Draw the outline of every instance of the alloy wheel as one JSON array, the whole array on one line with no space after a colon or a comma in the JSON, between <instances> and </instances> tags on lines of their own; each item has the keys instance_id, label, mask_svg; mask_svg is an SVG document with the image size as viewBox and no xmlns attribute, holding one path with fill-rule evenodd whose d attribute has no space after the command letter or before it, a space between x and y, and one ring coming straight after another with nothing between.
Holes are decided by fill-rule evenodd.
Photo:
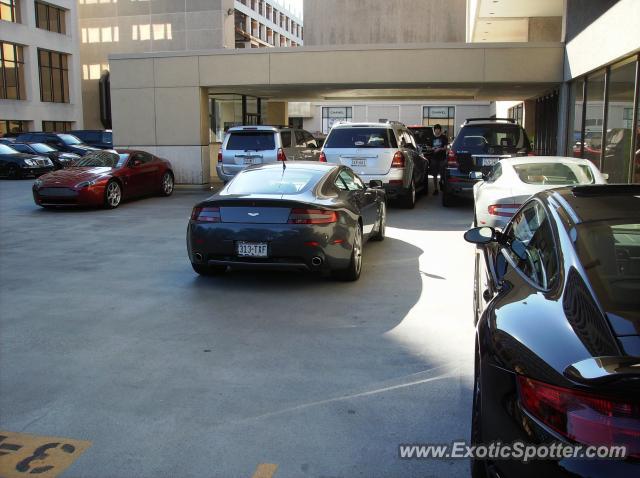
<instances>
[{"instance_id":1,"label":"alloy wheel","mask_svg":"<svg viewBox=\"0 0 640 478\"><path fill-rule=\"evenodd\" d=\"M353 255L354 264L357 275L359 275L361 270L362 264L362 241L363 243L362 235L362 231L361 227L358 227L358 231L355 238L354 242Z\"/></svg>"},{"instance_id":2,"label":"alloy wheel","mask_svg":"<svg viewBox=\"0 0 640 478\"><path fill-rule=\"evenodd\" d=\"M113 181L107 187L107 202L110 207L114 208L118 206L121 200L121 188L117 182Z\"/></svg>"},{"instance_id":3,"label":"alloy wheel","mask_svg":"<svg viewBox=\"0 0 640 478\"><path fill-rule=\"evenodd\" d=\"M174 183L173 176L169 173L165 173L163 177L162 184L162 190L164 194L168 196L172 193L174 187Z\"/></svg>"}]
</instances>

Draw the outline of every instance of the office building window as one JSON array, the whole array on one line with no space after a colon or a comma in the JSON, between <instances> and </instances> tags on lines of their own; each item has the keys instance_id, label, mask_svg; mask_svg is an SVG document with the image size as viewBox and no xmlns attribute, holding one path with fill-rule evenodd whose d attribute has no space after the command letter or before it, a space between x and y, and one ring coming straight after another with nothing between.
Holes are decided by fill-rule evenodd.
<instances>
[{"instance_id":1,"label":"office building window","mask_svg":"<svg viewBox=\"0 0 640 478\"><path fill-rule=\"evenodd\" d=\"M42 132L67 132L73 130L73 122L65 121L42 121Z\"/></svg>"},{"instance_id":2,"label":"office building window","mask_svg":"<svg viewBox=\"0 0 640 478\"><path fill-rule=\"evenodd\" d=\"M68 59L69 55L62 53L47 50L39 49L38 52L40 79L41 101L46 102L69 103L69 88Z\"/></svg>"},{"instance_id":3,"label":"office building window","mask_svg":"<svg viewBox=\"0 0 640 478\"><path fill-rule=\"evenodd\" d=\"M0 0L0 20L3 20L16 23L21 23L20 6L20 0Z\"/></svg>"},{"instance_id":4,"label":"office building window","mask_svg":"<svg viewBox=\"0 0 640 478\"><path fill-rule=\"evenodd\" d=\"M23 47L12 43L0 42L0 99L11 99L22 100L26 99L25 77L23 51Z\"/></svg>"},{"instance_id":5,"label":"office building window","mask_svg":"<svg viewBox=\"0 0 640 478\"><path fill-rule=\"evenodd\" d=\"M327 135L335 122L342 121L348 122L352 120L352 107L322 107L322 132Z\"/></svg>"},{"instance_id":6,"label":"office building window","mask_svg":"<svg viewBox=\"0 0 640 478\"><path fill-rule=\"evenodd\" d=\"M441 125L445 134L451 138L455 135L454 127L455 113L455 107L451 106L425 106L423 109L423 126L434 126L436 123Z\"/></svg>"},{"instance_id":7,"label":"office building window","mask_svg":"<svg viewBox=\"0 0 640 478\"><path fill-rule=\"evenodd\" d=\"M41 29L59 33L66 34L66 25L65 10L61 8L36 1L35 3L36 11L36 26Z\"/></svg>"},{"instance_id":8,"label":"office building window","mask_svg":"<svg viewBox=\"0 0 640 478\"><path fill-rule=\"evenodd\" d=\"M5 134L18 133L28 131L28 122L19 120L8 120L0 119L0 137L7 135Z\"/></svg>"}]
</instances>

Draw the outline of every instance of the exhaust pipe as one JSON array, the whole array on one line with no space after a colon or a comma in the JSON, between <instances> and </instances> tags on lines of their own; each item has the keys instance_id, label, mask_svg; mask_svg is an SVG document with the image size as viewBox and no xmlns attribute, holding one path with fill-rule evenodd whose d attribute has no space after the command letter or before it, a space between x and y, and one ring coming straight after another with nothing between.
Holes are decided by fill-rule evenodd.
<instances>
[{"instance_id":1,"label":"exhaust pipe","mask_svg":"<svg viewBox=\"0 0 640 478\"><path fill-rule=\"evenodd\" d=\"M194 253L194 255L195 259L199 262L202 262L203 258L202 254L200 253Z\"/></svg>"},{"instance_id":2,"label":"exhaust pipe","mask_svg":"<svg viewBox=\"0 0 640 478\"><path fill-rule=\"evenodd\" d=\"M316 267L322 265L323 261L322 257L316 256L311 259L311 261L312 265Z\"/></svg>"}]
</instances>

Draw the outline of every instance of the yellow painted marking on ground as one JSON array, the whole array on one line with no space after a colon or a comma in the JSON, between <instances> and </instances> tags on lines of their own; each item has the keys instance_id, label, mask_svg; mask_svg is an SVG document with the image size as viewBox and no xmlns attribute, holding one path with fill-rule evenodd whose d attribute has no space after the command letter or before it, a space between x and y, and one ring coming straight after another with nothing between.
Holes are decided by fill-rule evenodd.
<instances>
[{"instance_id":1,"label":"yellow painted marking on ground","mask_svg":"<svg viewBox=\"0 0 640 478\"><path fill-rule=\"evenodd\" d=\"M66 438L42 436L4 431L0 430L0 478L25 478L31 476L37 476L41 478L52 478L56 477L72 464L87 449L91 446L93 442Z\"/></svg>"},{"instance_id":2,"label":"yellow painted marking on ground","mask_svg":"<svg viewBox=\"0 0 640 478\"><path fill-rule=\"evenodd\" d=\"M271 478L275 475L278 465L274 464L267 464L263 463L258 465L255 471L251 478Z\"/></svg>"}]
</instances>

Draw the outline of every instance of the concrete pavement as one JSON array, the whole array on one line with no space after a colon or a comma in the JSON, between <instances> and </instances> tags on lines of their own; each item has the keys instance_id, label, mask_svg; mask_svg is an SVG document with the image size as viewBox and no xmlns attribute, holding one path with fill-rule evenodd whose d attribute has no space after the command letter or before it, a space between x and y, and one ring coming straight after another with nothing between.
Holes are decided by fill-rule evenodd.
<instances>
[{"instance_id":1,"label":"concrete pavement","mask_svg":"<svg viewBox=\"0 0 640 478\"><path fill-rule=\"evenodd\" d=\"M461 237L473 219L470 207L443 209L437 197L422 198L414 211L390 208L386 241L365 245L362 279L355 283L337 283L307 274L263 272L231 272L219 278L202 278L193 273L186 257L185 232L192 205L207 194L201 191L177 191L171 198L151 198L124 204L116 210L44 211L32 204L31 181L0 181L0 430L87 440L93 443L61 476L70 477L248 477L265 471L276 477L387 477L468 476L467 461L403 461L398 458L398 443L441 443L468 438L472 395L473 331L471 313L473 250Z\"/></svg>"}]
</instances>

